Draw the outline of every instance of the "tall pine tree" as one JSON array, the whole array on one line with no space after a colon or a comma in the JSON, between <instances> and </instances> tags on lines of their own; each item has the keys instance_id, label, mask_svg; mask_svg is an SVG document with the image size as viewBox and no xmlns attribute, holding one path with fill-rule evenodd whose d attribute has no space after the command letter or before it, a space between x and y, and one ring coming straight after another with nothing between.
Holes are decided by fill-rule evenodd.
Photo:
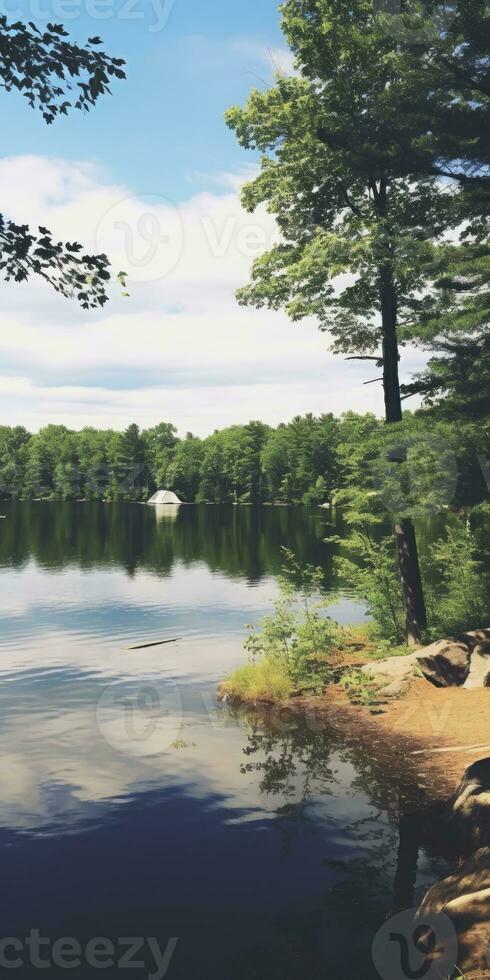
<instances>
[{"instance_id":1,"label":"tall pine tree","mask_svg":"<svg viewBox=\"0 0 490 980\"><path fill-rule=\"evenodd\" d=\"M400 344L417 333L413 329L414 307L421 295L434 284L436 252L444 237L461 222L464 179L448 181L449 162L454 160L454 147L443 146L442 120L450 105L449 85L434 89L434 78L456 73L439 58L444 29L439 15L454 15L453 4L439 4L429 23L419 22L421 3L406 2L400 18L380 16L377 0L289 0L282 6L284 34L296 57L297 76L285 78L278 75L274 86L266 91L253 90L245 107L230 109L226 119L243 147L262 151L260 175L243 189L243 204L250 212L264 203L277 220L283 239L253 264L251 284L238 292L240 303L286 309L293 321L314 315L332 338L335 352L376 361L382 371L386 422L394 425L403 419L399 374ZM408 641L418 643L427 620L413 523L407 514L396 515L394 527L406 618L406 632ZM431 132L432 120L438 120L438 134Z\"/></svg>"}]
</instances>

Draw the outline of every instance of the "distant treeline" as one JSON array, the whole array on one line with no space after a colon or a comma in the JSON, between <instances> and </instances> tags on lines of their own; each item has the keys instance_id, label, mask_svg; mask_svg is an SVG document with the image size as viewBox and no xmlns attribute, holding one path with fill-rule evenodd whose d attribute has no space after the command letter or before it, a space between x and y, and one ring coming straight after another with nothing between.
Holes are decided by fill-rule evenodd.
<instances>
[{"instance_id":1,"label":"distant treeline","mask_svg":"<svg viewBox=\"0 0 490 980\"><path fill-rule=\"evenodd\" d=\"M310 414L274 428L258 421L230 427L201 439L189 433L181 440L174 426L166 421L142 432L134 423L123 432L85 428L77 432L60 425L49 425L33 435L22 427L0 426L0 494L1 498L64 500L145 500L157 489L172 489L184 502L243 503L293 503L316 504L328 501L343 487L365 481L374 455L383 444L384 424L372 414L359 415L349 411L337 419L332 413L315 417ZM457 453L460 476L458 498L459 503L482 499L487 491L478 460L483 445L472 446L472 439L458 427L432 421L430 425L431 437L444 446L453 443ZM429 420L427 412L421 412L422 421L409 415L405 427L419 428Z\"/></svg>"}]
</instances>

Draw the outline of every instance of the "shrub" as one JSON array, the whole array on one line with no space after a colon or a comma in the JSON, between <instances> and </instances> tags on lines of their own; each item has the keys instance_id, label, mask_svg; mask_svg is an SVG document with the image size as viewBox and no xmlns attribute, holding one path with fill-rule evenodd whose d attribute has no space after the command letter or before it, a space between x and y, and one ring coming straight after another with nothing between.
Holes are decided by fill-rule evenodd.
<instances>
[{"instance_id":1,"label":"shrub","mask_svg":"<svg viewBox=\"0 0 490 980\"><path fill-rule=\"evenodd\" d=\"M430 636L437 637L446 634L456 633L472 628L487 626L490 613L490 606L487 583L485 579L483 565L478 559L480 550L477 538L469 523L460 519L453 525L446 528L445 536L430 547L428 569L432 582L427 589L427 598L430 626Z\"/></svg>"},{"instance_id":2,"label":"shrub","mask_svg":"<svg viewBox=\"0 0 490 980\"><path fill-rule=\"evenodd\" d=\"M490 601L488 580L483 565L478 559L481 552L481 546L477 536L466 519L457 519L445 529L445 536L432 545L421 563L424 582L429 624L427 639L434 639L487 625L490 618ZM394 654L393 648L404 644L404 615L394 541L391 536L376 541L366 532L356 532L346 541L351 554L336 559L337 572L356 597L365 603L373 622L373 633L387 646L386 655Z\"/></svg>"},{"instance_id":3,"label":"shrub","mask_svg":"<svg viewBox=\"0 0 490 980\"><path fill-rule=\"evenodd\" d=\"M324 687L329 675L329 655L338 637L339 629L336 623L326 615L327 601L324 595L322 570L309 565L302 568L291 553L284 548L284 566L279 580L280 596L275 602L273 614L264 618L258 630L251 626L245 647L249 654L249 664L233 673L223 687L225 692L241 698L259 699L258 690L280 690L275 699L286 697L296 688L307 688L319 691Z\"/></svg>"},{"instance_id":4,"label":"shrub","mask_svg":"<svg viewBox=\"0 0 490 980\"><path fill-rule=\"evenodd\" d=\"M360 669L355 668L346 672L340 681L340 685L346 692L353 703L368 706L373 704L379 692L379 685L363 673Z\"/></svg>"},{"instance_id":5,"label":"shrub","mask_svg":"<svg viewBox=\"0 0 490 980\"><path fill-rule=\"evenodd\" d=\"M342 556L335 559L336 569L344 584L351 589L354 595L366 605L368 614L372 617L376 635L394 645L401 645L404 641L404 613L393 538L388 536L376 542L367 532L355 531L346 542L352 557Z\"/></svg>"}]
</instances>

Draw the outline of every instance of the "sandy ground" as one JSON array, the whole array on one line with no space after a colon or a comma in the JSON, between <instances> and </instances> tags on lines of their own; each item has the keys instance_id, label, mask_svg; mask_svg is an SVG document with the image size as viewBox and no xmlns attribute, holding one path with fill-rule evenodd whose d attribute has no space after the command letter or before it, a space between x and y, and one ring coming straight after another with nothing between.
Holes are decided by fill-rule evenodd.
<instances>
[{"instance_id":1,"label":"sandy ground","mask_svg":"<svg viewBox=\"0 0 490 980\"><path fill-rule=\"evenodd\" d=\"M460 688L437 689L425 680L415 680L407 694L380 707L383 713L373 716L363 709L384 731L414 737L424 742L424 747L416 751L424 766L444 771L446 778L457 784L468 766L477 760L490 756L490 689L467 690Z\"/></svg>"},{"instance_id":2,"label":"sandy ground","mask_svg":"<svg viewBox=\"0 0 490 980\"><path fill-rule=\"evenodd\" d=\"M343 730L356 740L367 744L374 756L405 769L408 778L431 796L448 797L456 790L466 770L473 762L490 756L490 689L468 690L460 688L437 689L427 680L415 680L406 694L398 699L384 700L370 708L353 705L338 686L332 684L321 698L298 698L289 703L289 709L313 718L316 726L321 727L322 721L329 726Z\"/></svg>"}]
</instances>

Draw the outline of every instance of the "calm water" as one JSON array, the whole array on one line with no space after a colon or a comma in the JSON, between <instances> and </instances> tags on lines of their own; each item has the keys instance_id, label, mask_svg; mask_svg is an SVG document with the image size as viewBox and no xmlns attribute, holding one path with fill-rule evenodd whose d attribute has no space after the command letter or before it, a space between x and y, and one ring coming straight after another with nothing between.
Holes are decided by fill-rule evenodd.
<instances>
[{"instance_id":1,"label":"calm water","mask_svg":"<svg viewBox=\"0 0 490 980\"><path fill-rule=\"evenodd\" d=\"M362 745L337 731L321 732L277 717L273 726L252 714L240 717L215 703L217 680L244 659L242 646L247 624L259 621L275 595L281 544L292 548L301 559L324 564L329 582L328 513L298 509L190 507L163 513L137 505L59 504L1 504L7 520L0 522L0 745L0 839L2 894L1 935L25 939L35 927L52 942L72 936L83 946L98 936L115 945L115 961L128 951L118 944L120 937L155 937L163 950L171 937L179 938L166 975L172 980L209 980L325 978L368 980L376 975L369 956L373 936L393 908L398 839L397 818L404 773L385 773ZM441 863L423 854L419 867L417 894L445 871ZM103 962L105 977L124 977L124 965L111 966L106 958L70 971L75 977L97 976ZM157 975L152 952L146 943L130 976ZM341 621L363 620L363 611L346 597L333 610ZM178 643L134 651L128 647L177 636ZM66 976L66 968L50 966L49 977ZM39 976L39 970L24 965L19 976Z\"/></svg>"}]
</instances>

